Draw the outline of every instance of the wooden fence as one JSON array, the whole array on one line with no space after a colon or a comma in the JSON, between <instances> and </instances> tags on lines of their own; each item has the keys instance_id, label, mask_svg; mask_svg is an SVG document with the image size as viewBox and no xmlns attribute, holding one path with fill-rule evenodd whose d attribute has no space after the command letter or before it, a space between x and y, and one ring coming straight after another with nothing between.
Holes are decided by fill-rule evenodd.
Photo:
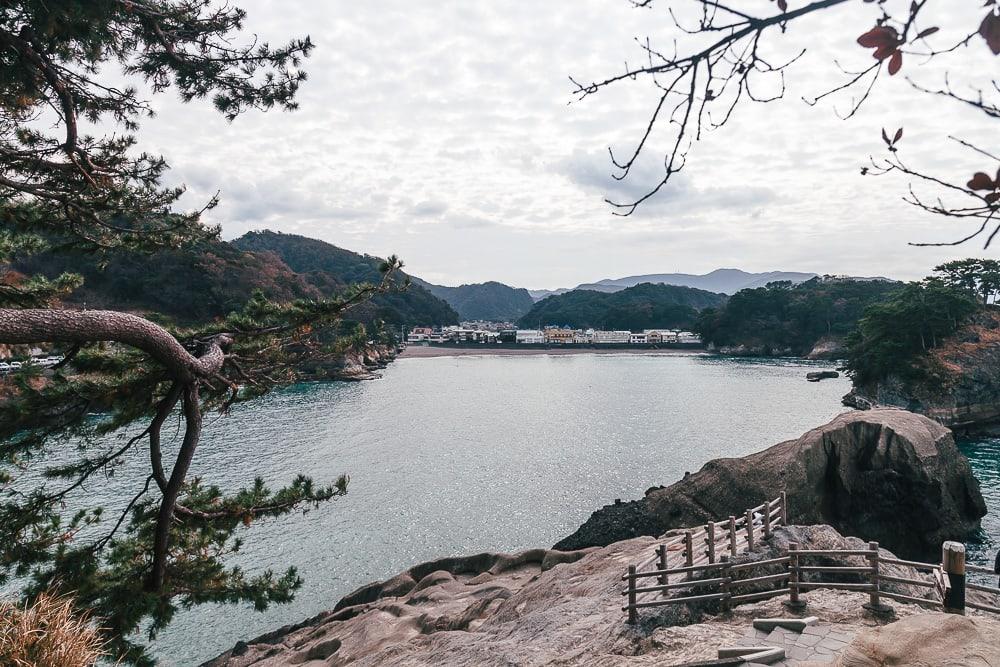
<instances>
[{"instance_id":1,"label":"wooden fence","mask_svg":"<svg viewBox=\"0 0 1000 667\"><path fill-rule=\"evenodd\" d=\"M637 565L629 566L627 574L622 578L628 583L623 595L628 595L627 611L630 624L637 622L637 609L677 603L674 601L720 600L728 596L727 591L681 597L670 597L670 591L723 585L723 577L692 580L694 574L720 569L742 553L754 551L760 540L768 538L774 529L787 523L787 498L783 492L778 498L746 510L741 517L730 516L724 521L710 522L700 527L667 533L667 540L658 545L653 556Z\"/></svg>"},{"instance_id":2,"label":"wooden fence","mask_svg":"<svg viewBox=\"0 0 1000 667\"><path fill-rule=\"evenodd\" d=\"M866 549L827 550L799 549L797 543L790 543L785 554L776 558L738 563L732 561L742 553L750 552L778 526L787 525L787 501L783 493L779 498L750 509L740 518L733 517L697 528L668 534L666 541L656 546L653 556L638 565L631 566L622 578L627 584L621 595L627 596L627 603L623 608L631 625L638 621L638 609L688 603L717 601L723 610L748 602L786 596L791 608L805 606L801 596L806 591L823 588L867 593L870 598L864 606L876 614L890 611L882 598L960 613L967 607L1000 615L1000 588L966 582L966 572L993 574L989 569L965 564L965 546L954 541L943 544L941 564L933 564L887 557L880 554L877 542L869 542ZM900 593L898 584L930 589L932 597L925 598ZM910 568L928 574L922 577L901 576L897 568ZM823 564L820 560L834 560L835 565ZM971 599L966 599L966 590L974 592ZM752 572L765 567L765 574ZM882 566L897 566L890 571Z\"/></svg>"}]
</instances>

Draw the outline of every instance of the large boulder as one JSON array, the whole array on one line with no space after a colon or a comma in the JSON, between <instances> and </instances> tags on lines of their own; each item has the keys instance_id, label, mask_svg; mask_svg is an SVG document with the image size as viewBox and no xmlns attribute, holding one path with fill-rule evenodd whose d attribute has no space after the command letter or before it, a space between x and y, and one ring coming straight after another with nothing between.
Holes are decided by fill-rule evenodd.
<instances>
[{"instance_id":1,"label":"large boulder","mask_svg":"<svg viewBox=\"0 0 1000 667\"><path fill-rule=\"evenodd\" d=\"M899 409L877 409L846 413L794 440L785 442L744 458L710 460L701 470L668 487L650 489L642 500L609 506L595 513L580 529L554 546L560 550L607 544L641 534L658 535L671 528L696 525L730 515L739 515L746 508L774 498L783 490L788 494L789 522L803 524L826 523L846 534L877 541L905 557L937 557L942 540L963 539L978 526L987 509L967 459L960 453L949 430L928 418Z\"/></svg>"},{"instance_id":2,"label":"large boulder","mask_svg":"<svg viewBox=\"0 0 1000 667\"><path fill-rule=\"evenodd\" d=\"M974 618L941 613L928 613L911 616L890 624L869 629L859 634L845 650L835 664L839 667L881 667L888 665L903 667L1000 667L1000 621L991 618L979 617Z\"/></svg>"}]
</instances>

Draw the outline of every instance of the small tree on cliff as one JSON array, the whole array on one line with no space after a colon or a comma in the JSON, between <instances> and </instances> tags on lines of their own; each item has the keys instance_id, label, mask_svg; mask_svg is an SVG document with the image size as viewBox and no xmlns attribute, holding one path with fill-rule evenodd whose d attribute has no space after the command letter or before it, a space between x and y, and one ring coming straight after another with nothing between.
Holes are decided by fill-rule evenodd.
<instances>
[{"instance_id":1,"label":"small tree on cliff","mask_svg":"<svg viewBox=\"0 0 1000 667\"><path fill-rule=\"evenodd\" d=\"M988 259L978 259L971 258L963 260L957 260L934 267L935 274L948 285L965 291L985 305L996 299L1000 291L1000 261Z\"/></svg>"},{"instance_id":2,"label":"small tree on cliff","mask_svg":"<svg viewBox=\"0 0 1000 667\"><path fill-rule=\"evenodd\" d=\"M932 102L941 99L978 110L991 119L1000 119L1000 86L996 56L1000 54L1000 6L997 1L951 3L908 0L760 0L731 2L715 0L628 0L637 8L666 10L676 25L675 34L637 41L642 55L639 66L627 65L622 72L586 83L573 79L578 100L626 82L646 82L659 98L631 151L623 155L610 151L614 178L625 181L640 157L652 149L654 131L663 126L670 136L661 180L650 184L644 195L625 201L607 200L616 215L629 215L661 190L685 165L690 147L706 131L724 126L743 102L770 103L785 96L786 75L799 56L779 62L766 54L769 43L787 31L804 28L809 18L822 14L837 15L845 36L845 54L834 62L868 63L844 71L844 83L804 99L810 106L832 96L851 97L842 117L851 118L871 95L879 94L878 79L907 72L911 62L943 61L952 66L951 75L929 84L910 82ZM882 130L887 155L862 168L863 175L903 174L913 180L904 199L920 209L970 224L972 231L951 242L913 245L955 245L983 236L987 248L1000 229L1000 150L962 136L949 137L982 159L982 170L971 174L930 174L904 160L901 153L902 130ZM973 79L968 85L954 86L957 73ZM941 25L953 23L958 16L958 28L938 29Z\"/></svg>"},{"instance_id":3,"label":"small tree on cliff","mask_svg":"<svg viewBox=\"0 0 1000 667\"><path fill-rule=\"evenodd\" d=\"M238 46L244 11L205 0L20 0L0 5L0 344L56 343L66 347L66 360L48 377L30 369L4 383L0 412L0 583L12 575L26 578L28 597L50 589L73 591L79 604L100 618L114 652L135 663L150 664L142 648L128 638L142 624L152 636L169 622L177 607L209 602L249 602L259 609L290 598L301 582L294 570L250 576L224 562L239 547L236 530L259 517L273 517L344 494L346 478L321 486L304 476L275 491L258 480L230 495L188 476L207 410L223 410L295 378L295 364L305 358L335 354L346 344L327 331L347 309L392 286L399 261L386 261L381 284L358 286L336 300L279 305L259 296L239 311L202 329L178 331L124 312L60 309L57 299L81 282L69 273L53 280L12 272L11 262L42 249L99 254L111 250L144 253L184 247L218 233L200 222L200 211L178 212L173 207L183 190L160 185L167 167L162 157L139 152L134 132L152 109L135 88L110 86L106 73L116 71L143 82L154 95L173 87L185 101L208 97L230 121L250 109L295 108L295 93L306 75L298 68L313 46L307 37L274 48L265 43ZM148 470L123 511L108 518L81 492L138 449L144 449ZM175 455L166 458L160 430L172 414L183 423ZM45 462L54 452L60 465ZM66 504L80 509L67 517Z\"/></svg>"}]
</instances>

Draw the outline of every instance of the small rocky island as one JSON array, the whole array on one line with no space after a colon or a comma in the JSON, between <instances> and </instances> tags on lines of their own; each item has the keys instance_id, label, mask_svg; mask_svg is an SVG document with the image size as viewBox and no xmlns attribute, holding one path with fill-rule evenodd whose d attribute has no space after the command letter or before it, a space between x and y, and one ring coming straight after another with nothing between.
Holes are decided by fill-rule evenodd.
<instances>
[{"instance_id":1,"label":"small rocky island","mask_svg":"<svg viewBox=\"0 0 1000 667\"><path fill-rule=\"evenodd\" d=\"M463 665L672 665L714 659L718 647L755 637L752 618L788 615L778 600L742 605L725 614L712 602L648 609L637 626L624 623L621 592L623 571L646 555L665 531L732 514L783 489L787 494L790 521L801 525L780 526L750 557L764 561L787 550L791 541L805 549L862 549L873 538L901 554L925 554L948 538L964 538L986 512L978 485L948 430L925 417L899 410L883 409L843 415L803 436L742 459L720 459L669 487L650 490L642 500L606 507L554 549L445 558L418 565L390 579L363 586L320 615L239 644L202 667L273 667L302 664L388 666ZM916 604L896 604L894 618L876 618L864 612L865 594L817 588L808 594L808 612L823 619L821 655L842 666L863 667L890 664L945 664L932 659L981 659L976 664L1000 667L1000 621L984 617L958 617L926 613ZM896 582L891 590L916 600L929 598L932 589ZM922 576L906 565L893 565L887 574L908 580ZM902 662L917 655L922 662Z\"/></svg>"}]
</instances>

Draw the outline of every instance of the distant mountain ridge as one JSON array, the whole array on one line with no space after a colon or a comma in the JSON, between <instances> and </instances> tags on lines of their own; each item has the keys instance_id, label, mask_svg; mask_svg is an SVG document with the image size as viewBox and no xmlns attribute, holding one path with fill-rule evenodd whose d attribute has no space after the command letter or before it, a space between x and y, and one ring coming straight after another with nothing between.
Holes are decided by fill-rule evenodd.
<instances>
[{"instance_id":1,"label":"distant mountain ridge","mask_svg":"<svg viewBox=\"0 0 1000 667\"><path fill-rule=\"evenodd\" d=\"M514 321L529 311L534 304L534 300L526 289L513 287L494 281L472 284L465 284L455 287L435 285L414 277L413 282L449 304L458 314L461 320Z\"/></svg>"},{"instance_id":2,"label":"distant mountain ridge","mask_svg":"<svg viewBox=\"0 0 1000 667\"><path fill-rule=\"evenodd\" d=\"M731 295L743 289L762 287L771 282L788 281L797 284L818 276L814 273L775 271L755 273L729 268L721 268L706 274L696 274L674 273L638 275L614 279L605 279L592 283L585 283L572 288L563 288L552 290L528 290L536 301L555 294L562 294L574 290L589 290L603 292L615 292L644 283L671 285L695 288L715 293Z\"/></svg>"}]
</instances>

